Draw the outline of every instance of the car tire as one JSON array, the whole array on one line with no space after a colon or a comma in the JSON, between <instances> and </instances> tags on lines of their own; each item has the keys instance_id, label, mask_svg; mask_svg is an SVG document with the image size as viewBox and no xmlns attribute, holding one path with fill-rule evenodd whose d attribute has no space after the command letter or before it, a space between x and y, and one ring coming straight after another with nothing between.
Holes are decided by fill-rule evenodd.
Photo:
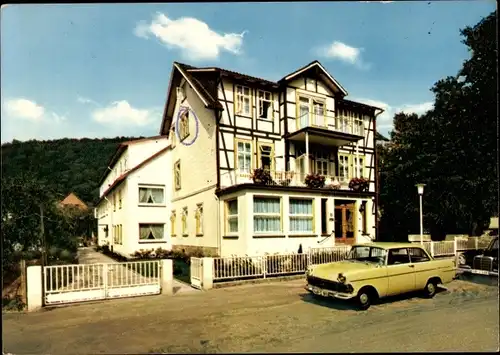
<instances>
[{"instance_id":1,"label":"car tire","mask_svg":"<svg viewBox=\"0 0 500 355\"><path fill-rule=\"evenodd\" d=\"M360 310L365 310L369 309L372 303L373 296L372 295L370 291L369 293L369 289L363 289L359 291L359 292L356 299L357 303L358 306Z\"/></svg>"},{"instance_id":2,"label":"car tire","mask_svg":"<svg viewBox=\"0 0 500 355\"><path fill-rule=\"evenodd\" d=\"M434 280L429 280L426 285L423 291L423 294L425 298L432 298L435 296L437 289L437 282Z\"/></svg>"},{"instance_id":3,"label":"car tire","mask_svg":"<svg viewBox=\"0 0 500 355\"><path fill-rule=\"evenodd\" d=\"M458 257L458 265L456 266L462 266L467 264L465 255L464 253L460 253Z\"/></svg>"}]
</instances>

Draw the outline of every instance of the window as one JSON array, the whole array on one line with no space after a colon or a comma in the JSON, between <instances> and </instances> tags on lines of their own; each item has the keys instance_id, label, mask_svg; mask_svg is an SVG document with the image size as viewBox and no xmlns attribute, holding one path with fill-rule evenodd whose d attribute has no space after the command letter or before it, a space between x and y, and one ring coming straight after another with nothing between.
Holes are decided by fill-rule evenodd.
<instances>
[{"instance_id":1,"label":"window","mask_svg":"<svg viewBox=\"0 0 500 355\"><path fill-rule=\"evenodd\" d=\"M354 118L353 133L358 135L363 136L364 134L364 124L363 117L362 115L358 113L354 113Z\"/></svg>"},{"instance_id":2,"label":"window","mask_svg":"<svg viewBox=\"0 0 500 355\"><path fill-rule=\"evenodd\" d=\"M195 214L196 226L196 235L199 236L203 235L203 205L198 203Z\"/></svg>"},{"instance_id":3,"label":"window","mask_svg":"<svg viewBox=\"0 0 500 355\"><path fill-rule=\"evenodd\" d=\"M249 116L251 116L251 95L250 88L237 85L236 88L235 113L238 115Z\"/></svg>"},{"instance_id":4,"label":"window","mask_svg":"<svg viewBox=\"0 0 500 355\"><path fill-rule=\"evenodd\" d=\"M328 175L329 173L328 169L329 163L329 154L326 154L322 152L318 152L316 155L315 166L316 164L316 173L322 175Z\"/></svg>"},{"instance_id":5,"label":"window","mask_svg":"<svg viewBox=\"0 0 500 355\"><path fill-rule=\"evenodd\" d=\"M252 146L251 142L245 141L237 141L236 146L237 144L237 169L241 173L250 173L251 171Z\"/></svg>"},{"instance_id":6,"label":"window","mask_svg":"<svg viewBox=\"0 0 500 355\"><path fill-rule=\"evenodd\" d=\"M123 244L122 231L122 226L121 224L119 225L114 225L113 228L113 238L114 244L118 245L122 245Z\"/></svg>"},{"instance_id":7,"label":"window","mask_svg":"<svg viewBox=\"0 0 500 355\"><path fill-rule=\"evenodd\" d=\"M273 156L273 147L272 145L264 144L259 144L259 160L260 166L258 167L268 170L272 170L272 166L273 166L272 162Z\"/></svg>"},{"instance_id":8,"label":"window","mask_svg":"<svg viewBox=\"0 0 500 355\"><path fill-rule=\"evenodd\" d=\"M388 260L388 265L406 264L410 262L409 255L406 248L401 248L399 249L392 249L389 251Z\"/></svg>"},{"instance_id":9,"label":"window","mask_svg":"<svg viewBox=\"0 0 500 355\"><path fill-rule=\"evenodd\" d=\"M156 205L163 205L164 203L164 188L162 187L139 187L139 204Z\"/></svg>"},{"instance_id":10,"label":"window","mask_svg":"<svg viewBox=\"0 0 500 355\"><path fill-rule=\"evenodd\" d=\"M187 207L184 207L182 213L181 222L182 234L183 236L187 236L188 234L188 228L187 223L188 211Z\"/></svg>"},{"instance_id":11,"label":"window","mask_svg":"<svg viewBox=\"0 0 500 355\"><path fill-rule=\"evenodd\" d=\"M113 197L113 211L116 211L116 196L113 195L112 199Z\"/></svg>"},{"instance_id":12,"label":"window","mask_svg":"<svg viewBox=\"0 0 500 355\"><path fill-rule=\"evenodd\" d=\"M350 131L350 113L349 111L340 109L342 110L338 110L337 121L337 129L342 132L349 133Z\"/></svg>"},{"instance_id":13,"label":"window","mask_svg":"<svg viewBox=\"0 0 500 355\"><path fill-rule=\"evenodd\" d=\"M312 125L324 127L326 125L325 118L325 107L324 102L313 100L313 116Z\"/></svg>"},{"instance_id":14,"label":"window","mask_svg":"<svg viewBox=\"0 0 500 355\"><path fill-rule=\"evenodd\" d=\"M180 118L179 127L179 131L180 141L182 141L186 139L189 135L189 110L185 109L182 114Z\"/></svg>"},{"instance_id":15,"label":"window","mask_svg":"<svg viewBox=\"0 0 500 355\"><path fill-rule=\"evenodd\" d=\"M118 192L119 208L120 210L122 207L122 192L120 189Z\"/></svg>"},{"instance_id":16,"label":"window","mask_svg":"<svg viewBox=\"0 0 500 355\"><path fill-rule=\"evenodd\" d=\"M314 232L313 203L313 199L294 199L290 198L289 202L290 224L290 232L307 232L312 233Z\"/></svg>"},{"instance_id":17,"label":"window","mask_svg":"<svg viewBox=\"0 0 500 355\"><path fill-rule=\"evenodd\" d=\"M126 171L128 170L127 166L128 167L127 163L127 159L128 158L124 157L124 171Z\"/></svg>"},{"instance_id":18,"label":"window","mask_svg":"<svg viewBox=\"0 0 500 355\"><path fill-rule=\"evenodd\" d=\"M227 212L227 233L237 233L238 231L238 203L237 199L235 199L226 202Z\"/></svg>"},{"instance_id":19,"label":"window","mask_svg":"<svg viewBox=\"0 0 500 355\"><path fill-rule=\"evenodd\" d=\"M171 213L170 219L171 227L171 237L175 237L176 235L176 212L174 209Z\"/></svg>"},{"instance_id":20,"label":"window","mask_svg":"<svg viewBox=\"0 0 500 355\"><path fill-rule=\"evenodd\" d=\"M139 224L139 240L142 241L149 241L153 242L156 241L162 241L164 238L164 224L154 223L152 224Z\"/></svg>"},{"instance_id":21,"label":"window","mask_svg":"<svg viewBox=\"0 0 500 355\"><path fill-rule=\"evenodd\" d=\"M418 248L409 248L410 258L411 262L414 263L430 261L430 259L422 249Z\"/></svg>"},{"instance_id":22,"label":"window","mask_svg":"<svg viewBox=\"0 0 500 355\"><path fill-rule=\"evenodd\" d=\"M298 121L299 125L298 129L300 129L308 126L309 124L309 99L305 97L299 97L298 114Z\"/></svg>"},{"instance_id":23,"label":"window","mask_svg":"<svg viewBox=\"0 0 500 355\"><path fill-rule=\"evenodd\" d=\"M175 189L177 190L181 189L181 169L180 160L178 160L174 165L174 181Z\"/></svg>"},{"instance_id":24,"label":"window","mask_svg":"<svg viewBox=\"0 0 500 355\"><path fill-rule=\"evenodd\" d=\"M259 118L265 118L263 119L271 118L273 117L272 104L272 94L269 92L259 90L258 93L259 116Z\"/></svg>"},{"instance_id":25,"label":"window","mask_svg":"<svg viewBox=\"0 0 500 355\"><path fill-rule=\"evenodd\" d=\"M280 198L268 197L254 197L254 206L253 210L254 214L254 232L260 233L281 232L281 202Z\"/></svg>"},{"instance_id":26,"label":"window","mask_svg":"<svg viewBox=\"0 0 500 355\"><path fill-rule=\"evenodd\" d=\"M341 178L345 179L349 179L350 175L349 162L349 155L339 155L339 174Z\"/></svg>"},{"instance_id":27,"label":"window","mask_svg":"<svg viewBox=\"0 0 500 355\"><path fill-rule=\"evenodd\" d=\"M352 160L354 164L353 170L355 173L356 174L355 177L364 177L364 167L365 161L364 157L359 157L354 156Z\"/></svg>"}]
</instances>

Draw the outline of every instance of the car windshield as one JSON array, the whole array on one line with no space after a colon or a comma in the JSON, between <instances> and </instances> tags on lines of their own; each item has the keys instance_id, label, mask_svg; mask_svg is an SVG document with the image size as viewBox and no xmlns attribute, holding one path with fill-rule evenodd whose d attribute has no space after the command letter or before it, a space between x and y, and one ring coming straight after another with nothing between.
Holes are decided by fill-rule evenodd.
<instances>
[{"instance_id":1,"label":"car windshield","mask_svg":"<svg viewBox=\"0 0 500 355\"><path fill-rule=\"evenodd\" d=\"M354 246L350 251L347 257L347 260L354 261L366 262L380 264L384 264L387 253L386 250L378 247L362 246Z\"/></svg>"}]
</instances>

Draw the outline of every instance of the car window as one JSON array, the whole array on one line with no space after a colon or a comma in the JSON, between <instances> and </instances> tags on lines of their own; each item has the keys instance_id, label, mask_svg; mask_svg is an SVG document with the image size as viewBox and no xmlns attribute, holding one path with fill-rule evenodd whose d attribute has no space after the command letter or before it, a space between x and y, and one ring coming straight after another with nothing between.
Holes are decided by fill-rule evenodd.
<instances>
[{"instance_id":1,"label":"car window","mask_svg":"<svg viewBox=\"0 0 500 355\"><path fill-rule=\"evenodd\" d=\"M499 246L499 241L500 240L496 239L493 244L492 248L490 249L496 250L494 249L498 250Z\"/></svg>"},{"instance_id":2,"label":"car window","mask_svg":"<svg viewBox=\"0 0 500 355\"><path fill-rule=\"evenodd\" d=\"M414 263L421 262L425 262L430 260L429 258L421 248L409 248L410 258L411 262Z\"/></svg>"},{"instance_id":3,"label":"car window","mask_svg":"<svg viewBox=\"0 0 500 355\"><path fill-rule=\"evenodd\" d=\"M388 265L406 264L410 262L409 256L406 248L400 248L398 249L392 249L389 251L388 260Z\"/></svg>"}]
</instances>

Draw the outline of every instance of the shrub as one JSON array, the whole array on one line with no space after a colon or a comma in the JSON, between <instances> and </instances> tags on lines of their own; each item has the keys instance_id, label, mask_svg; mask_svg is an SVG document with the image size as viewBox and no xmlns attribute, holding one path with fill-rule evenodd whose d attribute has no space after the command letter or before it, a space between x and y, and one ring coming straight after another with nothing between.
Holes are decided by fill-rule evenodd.
<instances>
[{"instance_id":1,"label":"shrub","mask_svg":"<svg viewBox=\"0 0 500 355\"><path fill-rule=\"evenodd\" d=\"M354 191L365 191L368 189L369 185L368 180L362 177L358 178L354 178L350 180L349 184L349 188L353 190Z\"/></svg>"},{"instance_id":2,"label":"shrub","mask_svg":"<svg viewBox=\"0 0 500 355\"><path fill-rule=\"evenodd\" d=\"M305 183L308 187L313 188L320 188L324 187L325 183L325 176L319 174L313 173L312 174L308 174L305 179Z\"/></svg>"},{"instance_id":3,"label":"shrub","mask_svg":"<svg viewBox=\"0 0 500 355\"><path fill-rule=\"evenodd\" d=\"M254 183L258 184L267 185L272 184L273 180L269 171L265 169L261 168L256 168L258 169L254 169L252 174L251 177Z\"/></svg>"}]
</instances>

